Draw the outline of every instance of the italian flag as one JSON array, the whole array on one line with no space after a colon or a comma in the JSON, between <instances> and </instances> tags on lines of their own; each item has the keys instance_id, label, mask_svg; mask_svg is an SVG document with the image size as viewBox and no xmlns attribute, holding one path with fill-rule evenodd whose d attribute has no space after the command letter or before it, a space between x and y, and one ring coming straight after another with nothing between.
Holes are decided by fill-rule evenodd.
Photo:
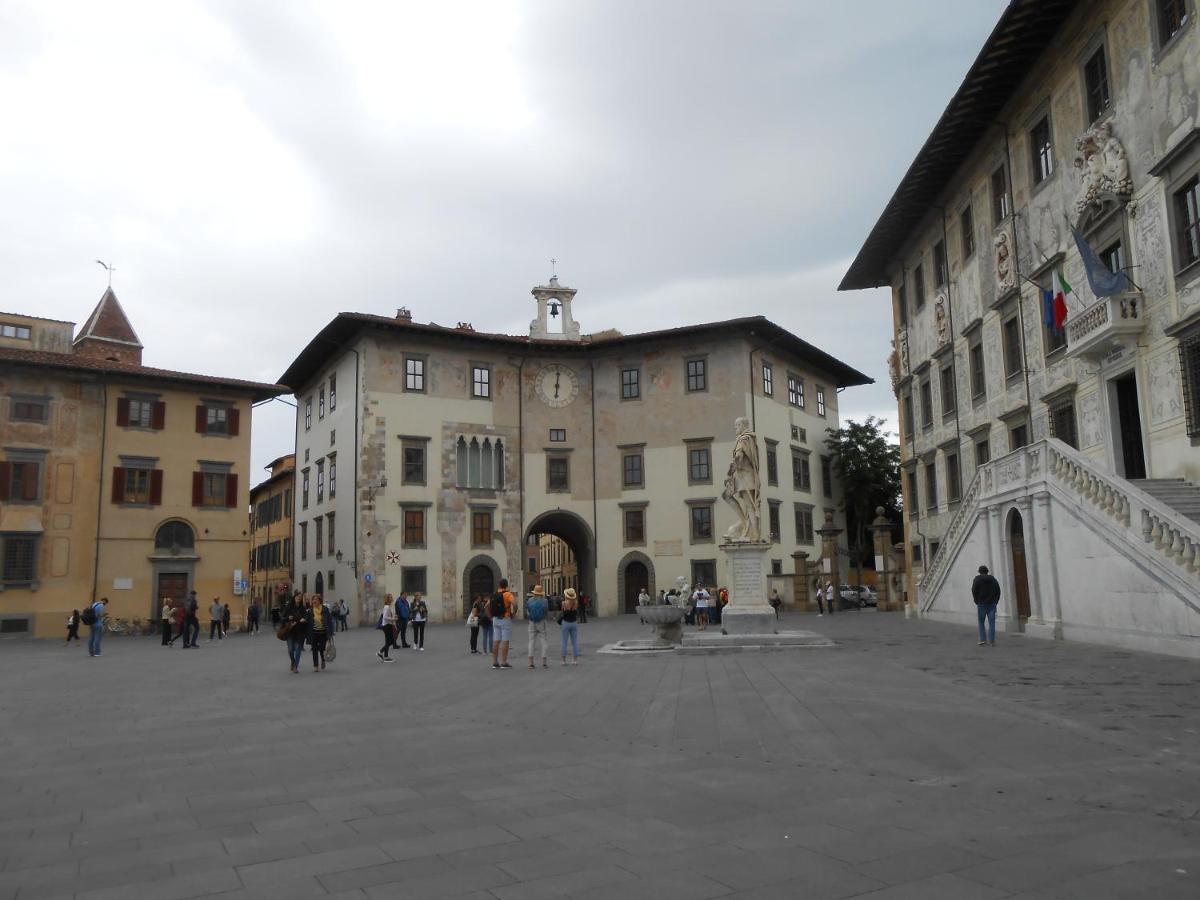
<instances>
[{"instance_id":1,"label":"italian flag","mask_svg":"<svg viewBox=\"0 0 1200 900\"><path fill-rule=\"evenodd\" d=\"M1054 298L1054 305L1053 309L1054 315L1055 329L1061 331L1068 314L1065 298L1066 294L1072 293L1071 287L1060 270L1056 272L1060 287Z\"/></svg>"}]
</instances>

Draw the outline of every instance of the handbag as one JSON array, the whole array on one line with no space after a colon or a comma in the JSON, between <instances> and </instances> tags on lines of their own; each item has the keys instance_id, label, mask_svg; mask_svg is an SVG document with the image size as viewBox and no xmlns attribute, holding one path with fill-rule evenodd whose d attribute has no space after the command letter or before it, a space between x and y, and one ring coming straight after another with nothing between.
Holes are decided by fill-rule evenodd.
<instances>
[{"instance_id":1,"label":"handbag","mask_svg":"<svg viewBox=\"0 0 1200 900\"><path fill-rule=\"evenodd\" d=\"M287 621L280 625L276 632L276 637L280 640L287 640L289 634L293 627L294 623L290 621Z\"/></svg>"},{"instance_id":2,"label":"handbag","mask_svg":"<svg viewBox=\"0 0 1200 900\"><path fill-rule=\"evenodd\" d=\"M332 636L330 635L327 642L324 657L327 662L333 662L336 658L336 646Z\"/></svg>"},{"instance_id":3,"label":"handbag","mask_svg":"<svg viewBox=\"0 0 1200 900\"><path fill-rule=\"evenodd\" d=\"M467 617L466 623L468 627L479 627L479 617L473 613Z\"/></svg>"}]
</instances>

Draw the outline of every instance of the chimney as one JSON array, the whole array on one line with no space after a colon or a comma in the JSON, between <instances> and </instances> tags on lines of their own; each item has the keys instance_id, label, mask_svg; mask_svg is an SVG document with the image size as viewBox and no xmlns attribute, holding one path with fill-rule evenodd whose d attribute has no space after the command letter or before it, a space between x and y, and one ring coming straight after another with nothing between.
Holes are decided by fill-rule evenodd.
<instances>
[{"instance_id":1,"label":"chimney","mask_svg":"<svg viewBox=\"0 0 1200 900\"><path fill-rule=\"evenodd\" d=\"M412 318L412 312L406 307L401 307L397 309L396 316L397 319L411 322Z\"/></svg>"}]
</instances>

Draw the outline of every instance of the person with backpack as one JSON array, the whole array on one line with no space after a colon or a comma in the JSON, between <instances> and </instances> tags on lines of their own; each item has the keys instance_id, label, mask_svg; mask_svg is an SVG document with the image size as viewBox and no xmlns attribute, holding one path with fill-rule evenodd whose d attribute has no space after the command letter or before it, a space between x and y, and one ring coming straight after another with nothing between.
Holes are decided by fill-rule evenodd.
<instances>
[{"instance_id":1,"label":"person with backpack","mask_svg":"<svg viewBox=\"0 0 1200 900\"><path fill-rule=\"evenodd\" d=\"M421 593L417 591L410 606L410 615L413 631L412 649L422 651L424 650L424 644L425 628L428 616L428 609Z\"/></svg>"},{"instance_id":2,"label":"person with backpack","mask_svg":"<svg viewBox=\"0 0 1200 900\"><path fill-rule=\"evenodd\" d=\"M546 620L548 608L543 587L538 583L526 599L525 607L528 624L528 668L535 668L535 659L537 647L540 642L542 668L548 668L547 661L547 625Z\"/></svg>"},{"instance_id":3,"label":"person with backpack","mask_svg":"<svg viewBox=\"0 0 1200 900\"><path fill-rule=\"evenodd\" d=\"M499 588L490 601L489 609L494 635L494 645L492 649L493 669L509 669L513 667L508 663L509 647L511 639L515 600L508 588L508 579L500 579Z\"/></svg>"},{"instance_id":4,"label":"person with backpack","mask_svg":"<svg viewBox=\"0 0 1200 900\"><path fill-rule=\"evenodd\" d=\"M414 642L411 646L408 640L408 629L409 623L412 619L412 610L406 595L402 591L395 603L399 641L399 648L406 649L415 645L416 637L416 628L414 623Z\"/></svg>"},{"instance_id":5,"label":"person with backpack","mask_svg":"<svg viewBox=\"0 0 1200 900\"><path fill-rule=\"evenodd\" d=\"M389 593L382 608L378 626L384 633L384 645L377 653L377 657L382 661L387 662L392 661L390 654L390 649L395 648L396 624L397 619L396 606Z\"/></svg>"},{"instance_id":6,"label":"person with backpack","mask_svg":"<svg viewBox=\"0 0 1200 900\"><path fill-rule=\"evenodd\" d=\"M104 597L89 606L82 614L82 622L90 627L88 647L90 657L97 657L101 655L101 641L103 629L103 623L108 602L108 597Z\"/></svg>"}]
</instances>

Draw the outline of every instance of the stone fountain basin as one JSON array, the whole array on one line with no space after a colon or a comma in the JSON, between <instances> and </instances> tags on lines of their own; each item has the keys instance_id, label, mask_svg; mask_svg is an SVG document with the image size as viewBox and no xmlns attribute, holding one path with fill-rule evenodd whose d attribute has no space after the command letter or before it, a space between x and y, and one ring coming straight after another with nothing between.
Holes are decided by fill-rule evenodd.
<instances>
[{"instance_id":1,"label":"stone fountain basin","mask_svg":"<svg viewBox=\"0 0 1200 900\"><path fill-rule=\"evenodd\" d=\"M682 622L686 614L686 610L680 607L669 605L641 605L636 608L638 614L645 622L656 625L673 625Z\"/></svg>"}]
</instances>

